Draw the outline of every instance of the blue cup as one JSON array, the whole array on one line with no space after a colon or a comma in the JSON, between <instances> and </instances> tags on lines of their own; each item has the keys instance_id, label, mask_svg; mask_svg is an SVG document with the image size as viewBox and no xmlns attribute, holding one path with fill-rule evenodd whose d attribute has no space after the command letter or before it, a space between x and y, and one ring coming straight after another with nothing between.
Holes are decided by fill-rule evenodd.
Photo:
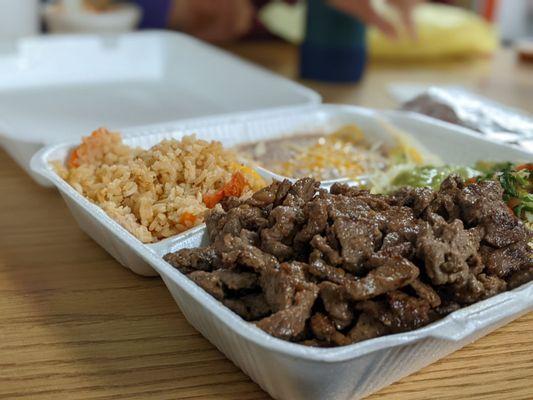
<instances>
[{"instance_id":1,"label":"blue cup","mask_svg":"<svg viewBox=\"0 0 533 400\"><path fill-rule=\"evenodd\" d=\"M140 29L162 29L167 27L170 9L172 0L134 0L134 2L142 8L143 12L143 16L140 25Z\"/></svg>"},{"instance_id":2,"label":"blue cup","mask_svg":"<svg viewBox=\"0 0 533 400\"><path fill-rule=\"evenodd\" d=\"M357 19L335 9L328 5L325 0L308 0L308 7L306 23L306 32L304 41L300 48L300 76L305 79L317 80L331 82L356 82L360 80L364 72L367 58L366 41L366 29L364 24Z\"/></svg>"}]
</instances>

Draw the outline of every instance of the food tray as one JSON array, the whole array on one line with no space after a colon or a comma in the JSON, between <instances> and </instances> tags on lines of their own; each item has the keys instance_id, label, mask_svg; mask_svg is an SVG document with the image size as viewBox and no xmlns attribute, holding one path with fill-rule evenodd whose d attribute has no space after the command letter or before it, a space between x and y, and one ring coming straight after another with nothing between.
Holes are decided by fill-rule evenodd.
<instances>
[{"instance_id":1,"label":"food tray","mask_svg":"<svg viewBox=\"0 0 533 400\"><path fill-rule=\"evenodd\" d=\"M347 124L357 124L369 140L390 140L390 136L384 133L384 124L388 123L408 133L427 149L440 157L445 162L469 166L479 159L498 161L513 160L521 161L531 159L531 154L512 147L494 143L482 138L470 130L417 114L393 111L381 112L352 106L330 105L319 105L299 110L293 109L214 117L186 121L165 127L123 129L124 141L128 145L148 148L165 139L181 137L188 134L196 133L198 137L209 140L219 140L227 147L249 142L319 131L331 132ZM79 144L78 140L44 147L31 159L32 171L57 187L82 229L110 253L123 265L138 274L152 276L158 274L133 250L139 246L144 249L153 249L162 246L168 240L180 240L191 234L191 230L154 244L143 245L110 217L99 207L87 200L56 174L50 162L56 160L65 160L71 149ZM258 172L268 180L279 176L259 167Z\"/></svg>"},{"instance_id":2,"label":"food tray","mask_svg":"<svg viewBox=\"0 0 533 400\"><path fill-rule=\"evenodd\" d=\"M203 227L183 240L171 241L159 248L158 254L152 254L146 259L158 271L188 321L221 351L274 398L291 400L360 399L414 372L459 349L533 309L533 282L457 311L434 323L415 331L385 336L342 347L332 348L313 348L284 341L271 336L242 319L166 262L160 257L168 252L185 248L206 246L208 242L207 231Z\"/></svg>"},{"instance_id":3,"label":"food tray","mask_svg":"<svg viewBox=\"0 0 533 400\"><path fill-rule=\"evenodd\" d=\"M66 143L47 147L39 151L32 159L33 170L53 183L59 190L81 227L123 265L140 274L147 275L159 274L189 322L265 390L277 399L355 399L363 397L411 373L460 348L515 318L533 309L533 282L455 312L441 320L416 331L386 336L347 346L327 349L306 347L277 339L244 321L163 260L163 254L182 248L206 245L205 226L199 226L184 233L154 244L144 245L107 216L101 209L80 195L57 175L49 165L50 161L65 158L74 143ZM411 134L430 150L438 154L445 162L471 164L478 159L507 160L528 160L532 154L488 141L465 129L424 117L401 112L380 112L348 106L323 105L300 111L289 110L274 112L267 115L251 114L238 120L208 119L199 122L198 126L177 125L171 130L144 131L140 129L129 131L125 143L148 147L166 138L177 138L195 131L199 137L220 140L228 147L242 142L313 130L332 130L345 124L356 123L369 137L382 130L382 117Z\"/></svg>"},{"instance_id":4,"label":"food tray","mask_svg":"<svg viewBox=\"0 0 533 400\"><path fill-rule=\"evenodd\" d=\"M215 117L186 121L168 127L134 128L123 130L123 141L128 145L148 148L167 138L179 138L187 134L196 133L198 137L209 140L219 140L227 147L258 140L277 138L287 135L305 134L311 131L331 132L346 124L355 123L361 128L369 140L384 141L391 140L391 136L384 132L381 119L376 112L362 108L321 105L309 110L288 109L277 112L259 112L251 114L229 115L225 117ZM141 275L158 275L155 271L138 257L134 257L130 252L123 250L123 245L139 242L116 222L106 215L104 211L83 197L57 175L49 162L55 160L65 160L72 148L80 144L80 140L47 146L36 154L32 159L31 166L34 172L57 187L81 227L124 266ZM262 168L256 168L257 172L268 181L279 176ZM160 242L156 244L150 244L143 246L148 249L160 246ZM187 236L189 231L177 237Z\"/></svg>"}]
</instances>

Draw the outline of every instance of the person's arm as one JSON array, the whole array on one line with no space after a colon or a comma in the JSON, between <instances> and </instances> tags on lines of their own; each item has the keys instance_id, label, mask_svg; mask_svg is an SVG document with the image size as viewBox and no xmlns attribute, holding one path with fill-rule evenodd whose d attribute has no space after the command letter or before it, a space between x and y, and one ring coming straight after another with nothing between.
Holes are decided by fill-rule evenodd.
<instances>
[{"instance_id":1,"label":"person's arm","mask_svg":"<svg viewBox=\"0 0 533 400\"><path fill-rule=\"evenodd\" d=\"M253 21L254 9L250 0L172 0L169 22L169 27L173 29L177 29L207 41L214 42L222 42L236 39L246 34L250 29Z\"/></svg>"},{"instance_id":2,"label":"person's arm","mask_svg":"<svg viewBox=\"0 0 533 400\"><path fill-rule=\"evenodd\" d=\"M171 0L169 23L169 28L180 30L204 40L214 42L222 42L240 38L248 33L253 23L255 10L252 0ZM390 37L397 37L396 27L374 9L371 0L324 0L336 9L356 17L366 24L373 25ZM408 32L411 36L415 38L415 31L411 13L419 0L388 0L390 4L397 8Z\"/></svg>"},{"instance_id":3,"label":"person's arm","mask_svg":"<svg viewBox=\"0 0 533 400\"><path fill-rule=\"evenodd\" d=\"M396 38L398 33L394 25L376 11L371 0L328 0L329 4L341 11L354 16L358 18L367 24L376 26L381 31L388 36L392 38ZM411 38L416 38L416 32L412 16L414 8L420 0L388 0L389 3L395 7L398 11L407 31Z\"/></svg>"}]
</instances>

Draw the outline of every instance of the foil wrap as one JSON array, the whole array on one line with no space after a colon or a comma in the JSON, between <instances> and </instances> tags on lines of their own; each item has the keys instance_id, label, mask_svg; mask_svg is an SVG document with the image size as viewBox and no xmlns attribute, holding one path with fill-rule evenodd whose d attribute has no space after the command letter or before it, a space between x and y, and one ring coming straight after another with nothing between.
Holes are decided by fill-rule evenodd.
<instances>
[{"instance_id":1,"label":"foil wrap","mask_svg":"<svg viewBox=\"0 0 533 400\"><path fill-rule=\"evenodd\" d=\"M533 117L523 111L511 108L463 89L453 88L430 87L422 93L402 105L402 109L419 113L474 130L492 140L504 143L516 145L533 153Z\"/></svg>"}]
</instances>

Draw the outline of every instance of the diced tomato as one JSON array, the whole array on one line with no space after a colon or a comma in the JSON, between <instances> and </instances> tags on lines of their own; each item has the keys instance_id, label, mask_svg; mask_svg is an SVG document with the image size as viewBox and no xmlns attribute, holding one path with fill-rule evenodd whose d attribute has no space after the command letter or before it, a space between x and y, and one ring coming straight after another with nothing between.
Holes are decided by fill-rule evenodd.
<instances>
[{"instance_id":1,"label":"diced tomato","mask_svg":"<svg viewBox=\"0 0 533 400\"><path fill-rule=\"evenodd\" d=\"M510 198L507 202L508 207L512 210L521 203L521 200L513 197L514 198Z\"/></svg>"},{"instance_id":2,"label":"diced tomato","mask_svg":"<svg viewBox=\"0 0 533 400\"><path fill-rule=\"evenodd\" d=\"M533 171L533 163L525 163L527 164L523 164L516 167L516 170L524 170Z\"/></svg>"},{"instance_id":3,"label":"diced tomato","mask_svg":"<svg viewBox=\"0 0 533 400\"><path fill-rule=\"evenodd\" d=\"M517 214L515 213L515 209L521 202L519 199L515 198L510 198L507 202L507 206L509 210L510 210L512 214Z\"/></svg>"},{"instance_id":4,"label":"diced tomato","mask_svg":"<svg viewBox=\"0 0 533 400\"><path fill-rule=\"evenodd\" d=\"M477 177L473 177L467 180L467 184L473 184L477 182Z\"/></svg>"},{"instance_id":5,"label":"diced tomato","mask_svg":"<svg viewBox=\"0 0 533 400\"><path fill-rule=\"evenodd\" d=\"M188 212L185 212L180 216L179 223L186 226L193 226L196 221L197 217L193 214Z\"/></svg>"}]
</instances>

